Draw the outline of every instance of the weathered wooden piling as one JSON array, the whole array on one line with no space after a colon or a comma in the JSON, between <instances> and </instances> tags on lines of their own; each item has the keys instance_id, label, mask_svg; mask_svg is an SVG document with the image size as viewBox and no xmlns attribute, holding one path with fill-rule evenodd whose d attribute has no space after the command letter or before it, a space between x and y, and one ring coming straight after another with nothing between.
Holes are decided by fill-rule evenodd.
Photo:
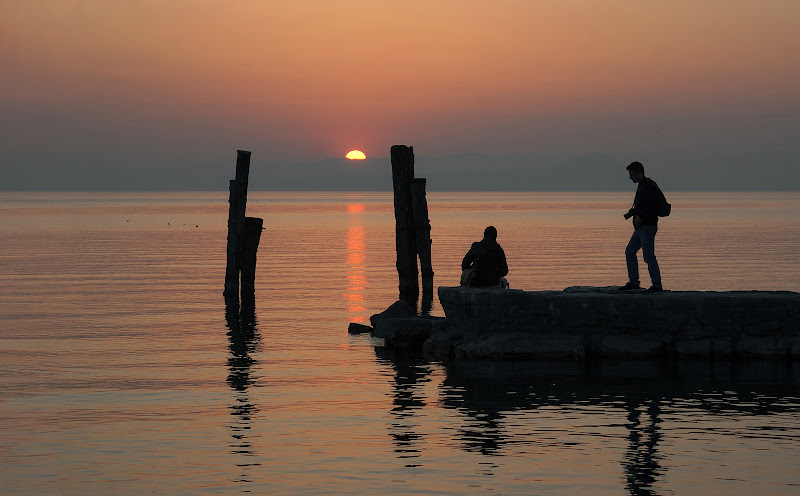
<instances>
[{"instance_id":1,"label":"weathered wooden piling","mask_svg":"<svg viewBox=\"0 0 800 496\"><path fill-rule=\"evenodd\" d=\"M254 299L255 285L255 274L257 255L257 251L263 227L263 219L254 217L245 217L242 242L241 259L241 297L243 302L249 299Z\"/></svg>"},{"instance_id":2,"label":"weathered wooden piling","mask_svg":"<svg viewBox=\"0 0 800 496\"><path fill-rule=\"evenodd\" d=\"M415 307L419 292L415 231L413 225L412 200L412 182L414 174L414 162L413 147L402 145L393 145L391 149L391 158L394 201L394 210L396 222L396 250L397 254L396 265L399 277L399 288L400 298Z\"/></svg>"},{"instance_id":3,"label":"weathered wooden piling","mask_svg":"<svg viewBox=\"0 0 800 496\"><path fill-rule=\"evenodd\" d=\"M224 294L227 299L238 299L239 294L240 278L239 273L242 272L242 288L243 298L252 299L254 295L254 286L256 255L263 223L262 219L245 217L251 152L237 149L236 174L235 179L230 181L229 188L229 206L226 272Z\"/></svg>"},{"instance_id":4,"label":"weathered wooden piling","mask_svg":"<svg viewBox=\"0 0 800 496\"><path fill-rule=\"evenodd\" d=\"M433 288L433 279L434 273L432 268L431 251L431 227L428 212L426 197L426 178L414 178L412 182L412 208L413 222L415 230L415 246L417 254L419 258L422 282L423 300L425 300L425 296L430 295L432 300Z\"/></svg>"}]
</instances>

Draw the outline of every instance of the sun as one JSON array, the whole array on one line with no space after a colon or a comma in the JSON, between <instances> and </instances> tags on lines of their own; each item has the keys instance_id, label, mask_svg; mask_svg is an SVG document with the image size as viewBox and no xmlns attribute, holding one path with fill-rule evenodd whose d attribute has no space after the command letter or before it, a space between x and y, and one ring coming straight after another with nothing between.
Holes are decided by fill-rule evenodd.
<instances>
[{"instance_id":1,"label":"sun","mask_svg":"<svg viewBox=\"0 0 800 496\"><path fill-rule=\"evenodd\" d=\"M358 150L351 150L346 154L346 158L352 160L362 160L366 159L366 156L362 151Z\"/></svg>"}]
</instances>

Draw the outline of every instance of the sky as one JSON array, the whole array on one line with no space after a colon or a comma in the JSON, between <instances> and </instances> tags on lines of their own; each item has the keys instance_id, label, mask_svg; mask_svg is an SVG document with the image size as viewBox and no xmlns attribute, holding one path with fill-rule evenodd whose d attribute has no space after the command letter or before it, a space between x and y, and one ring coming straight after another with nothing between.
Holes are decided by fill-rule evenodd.
<instances>
[{"instance_id":1,"label":"sky","mask_svg":"<svg viewBox=\"0 0 800 496\"><path fill-rule=\"evenodd\" d=\"M252 151L251 190L391 189L390 146L400 143L414 147L416 176L428 178L428 190L630 190L625 165L637 159L665 190L800 190L800 2L796 0L672 0L668 2L615 0L0 0L0 190L225 190L233 177L237 148ZM364 151L368 158L358 162L343 159L352 148Z\"/></svg>"}]
</instances>

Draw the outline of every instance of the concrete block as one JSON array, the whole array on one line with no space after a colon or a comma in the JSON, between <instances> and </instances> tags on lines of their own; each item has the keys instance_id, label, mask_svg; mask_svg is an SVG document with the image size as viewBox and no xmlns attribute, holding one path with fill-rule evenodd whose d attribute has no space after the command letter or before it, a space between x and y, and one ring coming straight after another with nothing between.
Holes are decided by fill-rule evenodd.
<instances>
[{"instance_id":1,"label":"concrete block","mask_svg":"<svg viewBox=\"0 0 800 496\"><path fill-rule=\"evenodd\" d=\"M605 294L595 293L588 293L572 294L564 293L553 297L553 326L561 328L568 327L592 327L605 328L610 326L614 319L614 309L610 297Z\"/></svg>"},{"instance_id":2,"label":"concrete block","mask_svg":"<svg viewBox=\"0 0 800 496\"><path fill-rule=\"evenodd\" d=\"M789 316L789 307L790 303L785 294L766 292L737 292L717 293L707 292L698 294L698 320L703 325L716 326L738 330L757 331L770 331L784 327Z\"/></svg>"},{"instance_id":3,"label":"concrete block","mask_svg":"<svg viewBox=\"0 0 800 496\"><path fill-rule=\"evenodd\" d=\"M692 329L698 327L696 298L686 297L686 293L661 293L659 294L623 294L612 299L615 319L612 325L630 329L671 331L685 329Z\"/></svg>"},{"instance_id":4,"label":"concrete block","mask_svg":"<svg viewBox=\"0 0 800 496\"><path fill-rule=\"evenodd\" d=\"M791 355L795 342L794 337L784 336L771 336L741 335L736 343L736 348L735 352L740 356L783 356L787 357Z\"/></svg>"},{"instance_id":5,"label":"concrete block","mask_svg":"<svg viewBox=\"0 0 800 496\"><path fill-rule=\"evenodd\" d=\"M669 340L663 336L659 336L652 334L641 335L627 334L616 334L618 335L602 336L599 340L600 350L594 350L605 356L624 355L656 355L665 353L667 351Z\"/></svg>"},{"instance_id":6,"label":"concrete block","mask_svg":"<svg viewBox=\"0 0 800 496\"><path fill-rule=\"evenodd\" d=\"M800 355L800 294L789 292L667 292L655 294L622 292L615 288L569 288L563 292L544 291L538 292L493 289L453 288L441 287L438 293L450 327L445 338L433 331L430 347L464 356L506 358L529 356L564 355L580 356L584 353L604 355L708 355L712 356L745 355Z\"/></svg>"}]
</instances>

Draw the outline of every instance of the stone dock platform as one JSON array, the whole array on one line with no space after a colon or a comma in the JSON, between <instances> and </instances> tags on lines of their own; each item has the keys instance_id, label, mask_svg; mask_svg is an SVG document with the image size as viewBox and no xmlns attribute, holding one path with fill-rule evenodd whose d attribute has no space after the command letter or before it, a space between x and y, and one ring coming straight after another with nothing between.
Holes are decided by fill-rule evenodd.
<instances>
[{"instance_id":1,"label":"stone dock platform","mask_svg":"<svg viewBox=\"0 0 800 496\"><path fill-rule=\"evenodd\" d=\"M438 287L438 296L446 317L416 317L411 307L402 302L395 303L385 311L372 317L369 333L385 339L385 347L399 349L421 349L427 354L444 357L501 359L623 357L658 357L699 356L724 358L767 357L800 358L800 293L751 291L718 292L668 291L654 294L620 291L616 288L571 287L561 291L531 291L454 287Z\"/></svg>"}]
</instances>

